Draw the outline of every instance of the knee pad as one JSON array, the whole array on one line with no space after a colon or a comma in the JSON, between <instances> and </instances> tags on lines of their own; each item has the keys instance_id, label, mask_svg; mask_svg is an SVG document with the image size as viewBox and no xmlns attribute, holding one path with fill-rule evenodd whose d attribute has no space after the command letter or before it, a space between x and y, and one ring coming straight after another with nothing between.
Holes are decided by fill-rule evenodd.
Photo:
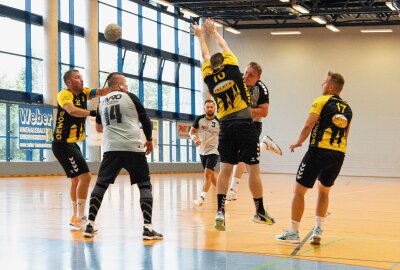
<instances>
[{"instance_id":1,"label":"knee pad","mask_svg":"<svg viewBox=\"0 0 400 270\"><path fill-rule=\"evenodd\" d=\"M150 180L150 176L148 181L146 181L138 183L138 187L140 192L140 199L152 199L152 186Z\"/></svg>"},{"instance_id":2,"label":"knee pad","mask_svg":"<svg viewBox=\"0 0 400 270\"><path fill-rule=\"evenodd\" d=\"M97 184L97 182L91 194L91 196L96 195L102 198L103 197L105 193L108 188L109 184L106 185L102 184Z\"/></svg>"}]
</instances>

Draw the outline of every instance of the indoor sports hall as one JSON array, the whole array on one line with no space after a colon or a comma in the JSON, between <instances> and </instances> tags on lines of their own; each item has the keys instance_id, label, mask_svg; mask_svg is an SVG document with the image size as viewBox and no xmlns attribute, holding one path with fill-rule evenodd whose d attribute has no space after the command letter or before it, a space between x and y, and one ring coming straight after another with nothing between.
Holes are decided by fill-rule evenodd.
<instances>
[{"instance_id":1,"label":"indoor sports hall","mask_svg":"<svg viewBox=\"0 0 400 270\"><path fill-rule=\"evenodd\" d=\"M400 0L143 0L0 0L0 175L0 269L230 269L324 270L331 269L400 269L400 120L398 75L400 57L397 53L400 42ZM153 151L147 156L152 186L152 227L163 235L163 239L143 240L142 191L130 182L130 176L123 170L106 192L97 215L93 238L84 237L82 228L69 225L76 203L71 206L71 181L53 152L52 145L64 123L60 119L60 91L69 87L63 76L71 68L81 73L84 87L93 90L90 97L104 94L110 73L118 72L125 77L128 90L138 98L151 120ZM262 119L262 136L269 136L282 150L282 156L262 151L259 159L264 205L276 222L272 225L253 222L255 210L246 172L236 186L237 198L225 204L225 231L215 230L214 225L217 208L217 189L212 185L201 207L192 203L202 193L204 174L198 148L188 133L197 116L204 114L204 102L212 96L203 81L203 57L201 44L190 28L193 21L201 25L209 17L238 60L241 73L249 62L257 62L262 68L261 81L267 86L269 95L268 115ZM310 138L292 152L290 148L300 136L315 99L322 95L328 71L340 73L345 81L340 97L350 105L353 113L344 162L329 195L329 206L324 221L320 245L310 244L309 239L313 232L318 191L317 185L306 193L304 212L298 232L301 240L289 244L275 238L290 226L293 190L302 168L302 159L308 149ZM99 98L92 98L87 105L81 126L85 138L76 143L91 175L87 198L83 205L86 217L91 206L90 196L95 187L104 151L102 134L97 132L95 116ZM219 52L218 42L205 32L205 41L211 54ZM119 33L104 33L111 23ZM221 166L218 162L215 172L217 177Z\"/></svg>"}]
</instances>

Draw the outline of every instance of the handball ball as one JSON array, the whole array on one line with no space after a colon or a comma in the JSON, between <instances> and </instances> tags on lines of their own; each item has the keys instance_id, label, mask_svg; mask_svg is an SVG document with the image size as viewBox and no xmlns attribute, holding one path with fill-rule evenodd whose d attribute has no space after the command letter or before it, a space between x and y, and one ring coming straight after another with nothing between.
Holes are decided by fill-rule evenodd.
<instances>
[{"instance_id":1,"label":"handball ball","mask_svg":"<svg viewBox=\"0 0 400 270\"><path fill-rule=\"evenodd\" d=\"M117 24L112 23L107 25L104 31L104 35L107 40L111 42L114 42L120 39L122 32L121 27Z\"/></svg>"}]
</instances>

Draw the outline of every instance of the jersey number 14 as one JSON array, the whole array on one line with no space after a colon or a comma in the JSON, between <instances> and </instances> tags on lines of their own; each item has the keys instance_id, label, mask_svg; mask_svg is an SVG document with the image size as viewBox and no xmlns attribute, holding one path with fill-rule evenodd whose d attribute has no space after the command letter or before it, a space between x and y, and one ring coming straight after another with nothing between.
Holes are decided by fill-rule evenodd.
<instances>
[{"instance_id":1,"label":"jersey number 14","mask_svg":"<svg viewBox=\"0 0 400 270\"><path fill-rule=\"evenodd\" d=\"M113 105L109 107L106 107L105 110L105 115L106 125L110 125L110 120L112 120L116 119L118 124L122 122L122 115L120 111L120 105ZM109 109L110 107L110 111Z\"/></svg>"}]
</instances>

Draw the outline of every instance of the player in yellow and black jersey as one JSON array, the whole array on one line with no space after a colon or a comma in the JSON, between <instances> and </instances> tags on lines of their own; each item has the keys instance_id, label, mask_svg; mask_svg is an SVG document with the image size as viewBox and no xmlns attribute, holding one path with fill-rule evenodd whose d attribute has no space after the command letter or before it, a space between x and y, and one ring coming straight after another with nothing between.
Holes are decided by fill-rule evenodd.
<instances>
[{"instance_id":1,"label":"player in yellow and black jersey","mask_svg":"<svg viewBox=\"0 0 400 270\"><path fill-rule=\"evenodd\" d=\"M314 100L311 110L302 131L297 141L290 146L290 150L293 152L295 148L300 147L311 133L309 149L302 160L297 173L291 212L291 221L289 230L275 238L278 240L294 243L300 242L299 235L299 226L304 210L304 196L308 189L313 187L317 179L319 180L318 187L318 196L316 210L315 225L310 240L311 244L320 244L323 227L323 222L326 215L329 201L329 192L335 181L341 169L345 156L348 136L352 119L352 111L348 103L340 98L340 94L344 85L344 81L343 76L337 73L329 72L322 84L323 91L323 95Z\"/></svg>"},{"instance_id":2,"label":"player in yellow and black jersey","mask_svg":"<svg viewBox=\"0 0 400 270\"><path fill-rule=\"evenodd\" d=\"M191 25L191 29L194 35L199 39L203 60L203 79L217 104L217 115L220 120L220 130L218 142L218 150L220 154L220 171L217 181L217 197L218 205L217 214L215 220L215 228L218 230L225 230L225 202L229 184L229 179L233 170L233 166L239 162L245 162L249 175L249 186L252 193L256 209L256 213L253 217L253 221L261 223L273 224L274 220L266 212L263 205L263 190L259 170L259 166L260 150L258 129L253 121L251 111L251 101L250 94L243 80L236 57L229 47L227 43L217 31L213 21L206 18L202 27L195 23ZM206 30L222 50L222 51L211 56L205 41L204 34Z\"/></svg>"},{"instance_id":3,"label":"player in yellow and black jersey","mask_svg":"<svg viewBox=\"0 0 400 270\"><path fill-rule=\"evenodd\" d=\"M337 95L323 95L314 100L310 113L313 114L319 115L319 120L313 127L310 138L310 147L315 147L324 149L328 149L345 153L346 152L347 140L346 132L352 118L352 112L349 105Z\"/></svg>"},{"instance_id":4,"label":"player in yellow and black jersey","mask_svg":"<svg viewBox=\"0 0 400 270\"><path fill-rule=\"evenodd\" d=\"M64 142L73 143L81 141L85 139L85 123L86 117L76 117L69 114L63 107L69 103L76 108L87 110L87 101L93 97L93 92L94 94L97 89L83 88L82 92L75 96L71 91L67 89L63 89L58 93L57 98L58 108L56 120L56 124L54 132L54 136L53 141L59 141Z\"/></svg>"},{"instance_id":5,"label":"player in yellow and black jersey","mask_svg":"<svg viewBox=\"0 0 400 270\"><path fill-rule=\"evenodd\" d=\"M244 82L240 72L236 56L230 51L225 51L222 53L217 53L212 60L214 61L218 60L222 62L221 66L215 70L212 67L212 63L208 61L203 64L203 79L215 100L217 104L217 116L219 119L236 118L248 118L248 109L251 104L250 94ZM240 113L243 109L244 111Z\"/></svg>"},{"instance_id":6,"label":"player in yellow and black jersey","mask_svg":"<svg viewBox=\"0 0 400 270\"><path fill-rule=\"evenodd\" d=\"M84 211L89 185L91 178L88 166L77 143L85 139L85 120L87 116L96 116L96 110L91 111L87 110L87 101L94 97L108 94L108 88L102 89L92 89L83 87L83 80L81 75L78 70L68 70L63 77L64 81L68 88L60 91L57 96L58 109L52 145L52 149L55 156L60 163L66 173L67 177L71 179L71 187L70 194L72 203L73 213L71 220L70 225L79 228L81 222L84 217Z\"/></svg>"}]
</instances>

